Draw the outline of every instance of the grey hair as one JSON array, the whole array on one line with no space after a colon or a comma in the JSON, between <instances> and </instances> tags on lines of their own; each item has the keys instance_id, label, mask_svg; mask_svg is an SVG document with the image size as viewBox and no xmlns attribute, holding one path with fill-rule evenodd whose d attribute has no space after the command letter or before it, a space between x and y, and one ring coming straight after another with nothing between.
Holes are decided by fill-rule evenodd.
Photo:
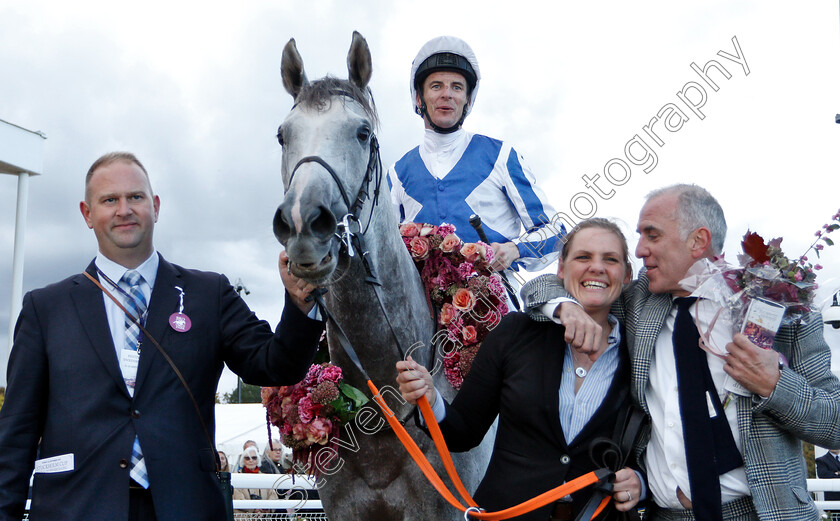
<instances>
[{"instance_id":1,"label":"grey hair","mask_svg":"<svg viewBox=\"0 0 840 521\"><path fill-rule=\"evenodd\" d=\"M675 184L649 192L646 198L647 202L659 197L673 194L677 195L677 203L675 213L681 238L686 241L690 233L699 228L704 227L709 229L711 233L711 246L713 255L719 255L723 250L727 230L727 226L723 210L719 203L706 189L694 184Z\"/></svg>"}]
</instances>

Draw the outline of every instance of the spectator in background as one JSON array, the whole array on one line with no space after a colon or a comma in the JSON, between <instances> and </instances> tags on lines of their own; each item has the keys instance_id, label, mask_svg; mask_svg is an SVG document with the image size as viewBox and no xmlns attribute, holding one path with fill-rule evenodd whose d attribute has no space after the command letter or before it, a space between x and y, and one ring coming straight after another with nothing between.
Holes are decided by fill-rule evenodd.
<instances>
[{"instance_id":1,"label":"spectator in background","mask_svg":"<svg viewBox=\"0 0 840 521\"><path fill-rule=\"evenodd\" d=\"M255 443L252 445L248 445L245 449L240 457L241 472L247 474L254 474L261 473L260 468L261 458ZM274 500L279 499L276 491L272 489L250 488L235 488L233 495L233 500ZM235 509L234 513L248 513L251 515L245 517L237 516L237 519L263 519L267 509Z\"/></svg>"},{"instance_id":2,"label":"spectator in background","mask_svg":"<svg viewBox=\"0 0 840 521\"><path fill-rule=\"evenodd\" d=\"M242 456L243 456L248 447L253 447L258 450L257 443L252 440L248 440L243 443L243 452L244 453L240 454L238 462L236 466L235 471L239 473L244 472L243 467L244 469Z\"/></svg>"},{"instance_id":3,"label":"spectator in background","mask_svg":"<svg viewBox=\"0 0 840 521\"><path fill-rule=\"evenodd\" d=\"M283 446L278 439L272 439L265 447L263 453L263 460L260 466L261 473L282 474L285 472L283 466Z\"/></svg>"},{"instance_id":4,"label":"spectator in background","mask_svg":"<svg viewBox=\"0 0 840 521\"><path fill-rule=\"evenodd\" d=\"M230 465L227 457L225 451L217 450L220 462L220 470L224 472L230 472Z\"/></svg>"},{"instance_id":5,"label":"spectator in background","mask_svg":"<svg viewBox=\"0 0 840 521\"><path fill-rule=\"evenodd\" d=\"M822 456L816 459L816 469L817 477L821 479L835 479L840 478L840 449L830 450ZM825 492L824 497L826 501L840 501L840 492ZM829 511L825 511L829 515L829 519L834 519L835 515L840 514L839 510Z\"/></svg>"}]
</instances>

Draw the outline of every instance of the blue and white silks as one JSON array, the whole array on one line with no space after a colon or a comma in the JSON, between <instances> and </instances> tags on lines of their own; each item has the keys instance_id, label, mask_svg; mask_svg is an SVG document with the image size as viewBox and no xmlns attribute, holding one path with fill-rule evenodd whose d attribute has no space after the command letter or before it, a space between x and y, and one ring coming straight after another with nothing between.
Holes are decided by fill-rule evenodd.
<instances>
[{"instance_id":1,"label":"blue and white silks","mask_svg":"<svg viewBox=\"0 0 840 521\"><path fill-rule=\"evenodd\" d=\"M467 242L479 241L478 235L468 222L472 214L480 215L488 239L492 242L515 242L521 256L510 268L516 270L522 267L529 271L539 271L557 258L557 243L559 239L551 226L546 226L555 212L542 191L536 184L536 179L519 154L507 143L482 135L468 133L462 129L450 134L439 134L427 129L423 143L407 153L389 169L388 177L392 200L401 222L411 221L435 224L449 223L454 225L460 238Z\"/></svg>"}]
</instances>

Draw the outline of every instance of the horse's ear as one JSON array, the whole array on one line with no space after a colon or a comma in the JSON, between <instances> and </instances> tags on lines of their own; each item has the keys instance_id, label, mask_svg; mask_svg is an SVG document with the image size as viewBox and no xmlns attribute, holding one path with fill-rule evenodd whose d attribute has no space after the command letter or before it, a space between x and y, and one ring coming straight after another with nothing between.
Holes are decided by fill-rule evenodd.
<instances>
[{"instance_id":1,"label":"horse's ear","mask_svg":"<svg viewBox=\"0 0 840 521\"><path fill-rule=\"evenodd\" d=\"M296 47L294 37L284 46L281 63L282 78L285 89L296 99L302 88L308 84L308 81L305 74L302 59Z\"/></svg>"},{"instance_id":2,"label":"horse's ear","mask_svg":"<svg viewBox=\"0 0 840 521\"><path fill-rule=\"evenodd\" d=\"M347 60L350 81L363 91L365 90L372 76L372 63L370 50L366 41L362 35L358 32L354 31L351 45Z\"/></svg>"}]
</instances>

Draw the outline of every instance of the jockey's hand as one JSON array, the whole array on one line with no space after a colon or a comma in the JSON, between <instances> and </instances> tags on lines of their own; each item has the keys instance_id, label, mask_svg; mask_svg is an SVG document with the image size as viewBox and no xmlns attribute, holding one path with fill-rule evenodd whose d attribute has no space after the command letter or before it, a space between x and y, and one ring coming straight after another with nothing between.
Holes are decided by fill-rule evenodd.
<instances>
[{"instance_id":1,"label":"jockey's hand","mask_svg":"<svg viewBox=\"0 0 840 521\"><path fill-rule=\"evenodd\" d=\"M772 349L763 349L755 345L744 335L739 333L734 335L732 343L727 344L726 348L728 353L725 357L724 371L749 391L766 398L772 394L780 378L781 374L779 367L779 353Z\"/></svg>"},{"instance_id":2,"label":"jockey's hand","mask_svg":"<svg viewBox=\"0 0 840 521\"><path fill-rule=\"evenodd\" d=\"M285 251L280 252L278 265L282 281L287 291L295 305L305 314L309 313L315 304L314 300L308 302L305 300L316 287L292 274L289 269L289 258Z\"/></svg>"},{"instance_id":3,"label":"jockey's hand","mask_svg":"<svg viewBox=\"0 0 840 521\"><path fill-rule=\"evenodd\" d=\"M496 271L501 271L507 268L516 260L520 257L519 251L516 245L512 242L500 243L495 242L490 245L494 252L494 260L491 267Z\"/></svg>"},{"instance_id":4,"label":"jockey's hand","mask_svg":"<svg viewBox=\"0 0 840 521\"><path fill-rule=\"evenodd\" d=\"M418 399L425 395L430 405L434 404L437 396L433 383L432 377L428 370L423 366L419 364L409 355L406 361L398 361L396 364L398 375L396 379L402 397L411 404L416 405Z\"/></svg>"},{"instance_id":5,"label":"jockey's hand","mask_svg":"<svg viewBox=\"0 0 840 521\"><path fill-rule=\"evenodd\" d=\"M637 474L634 470L626 467L616 472L612 497L613 497L615 508L621 512L627 511L634 507L638 504L641 493L641 483Z\"/></svg>"},{"instance_id":6,"label":"jockey's hand","mask_svg":"<svg viewBox=\"0 0 840 521\"><path fill-rule=\"evenodd\" d=\"M555 309L554 316L558 318L565 328L565 341L582 354L591 355L597 353L602 340L603 330L577 302L567 302L560 303Z\"/></svg>"}]
</instances>

